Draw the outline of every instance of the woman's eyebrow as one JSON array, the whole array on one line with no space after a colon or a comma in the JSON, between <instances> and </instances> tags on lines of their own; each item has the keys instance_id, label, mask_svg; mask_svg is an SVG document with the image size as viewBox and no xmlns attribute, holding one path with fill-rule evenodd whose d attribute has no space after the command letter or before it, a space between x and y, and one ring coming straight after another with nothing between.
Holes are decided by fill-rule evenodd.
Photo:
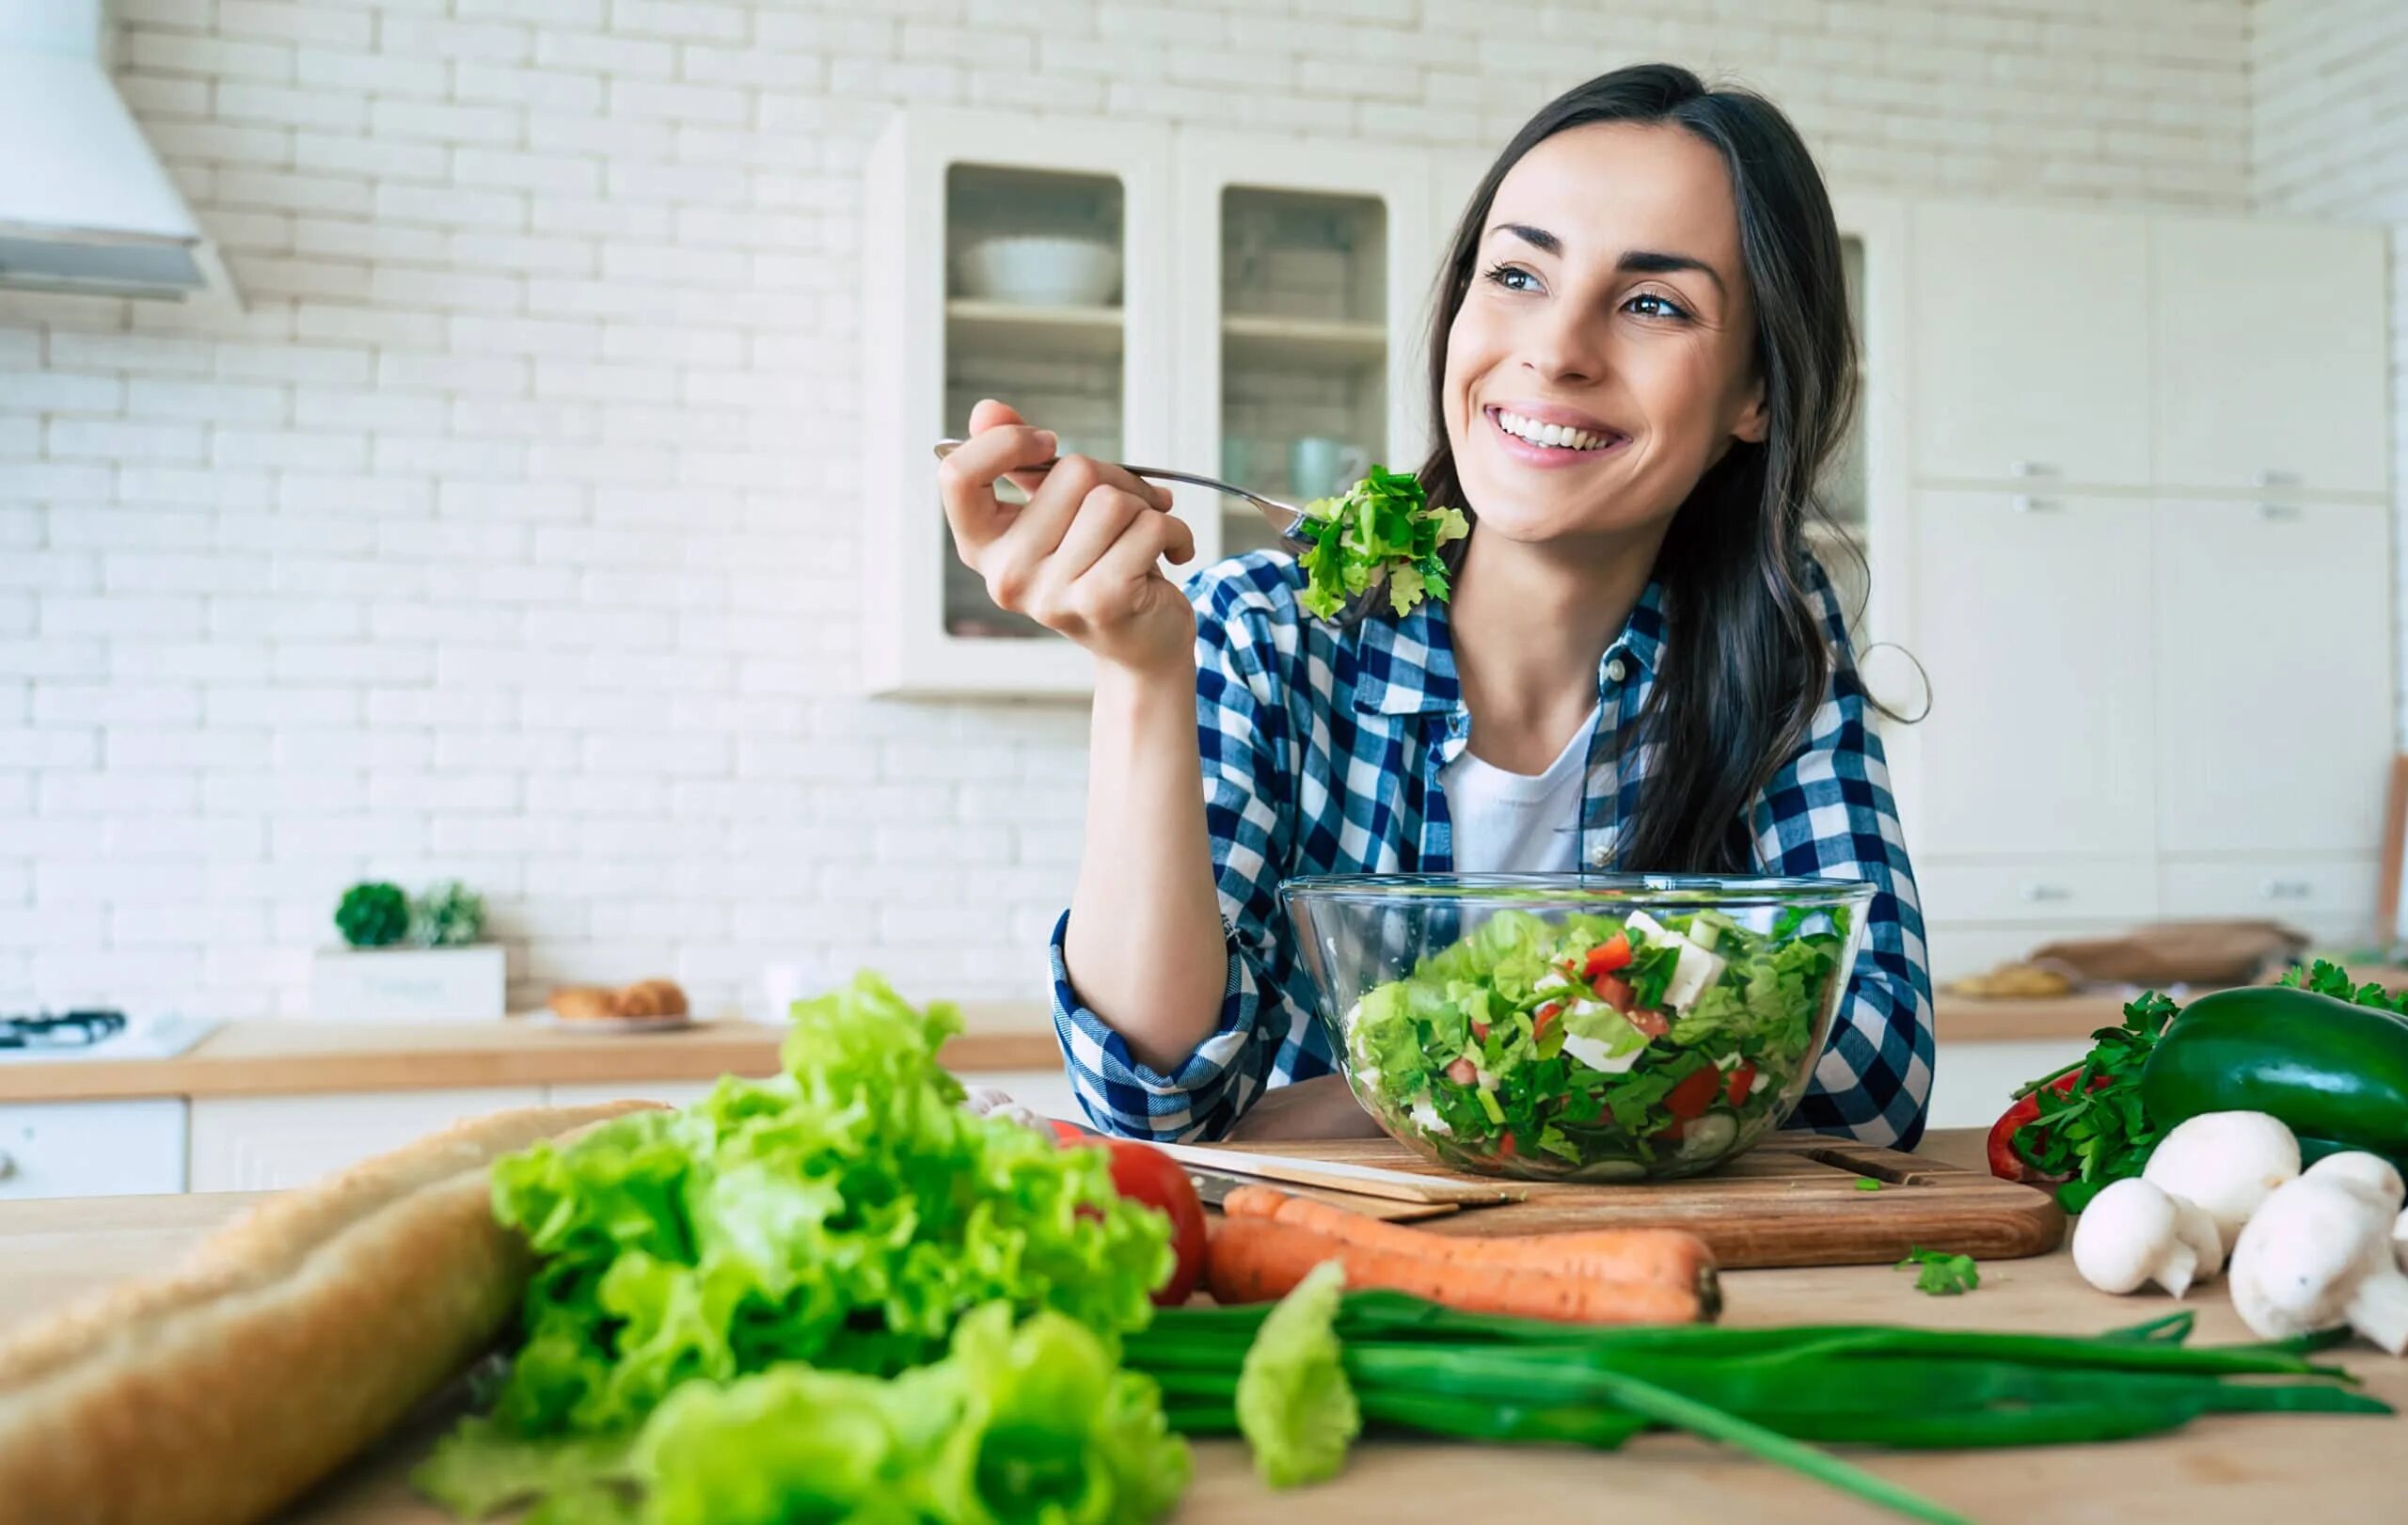
<instances>
[{"instance_id":1,"label":"woman's eyebrow","mask_svg":"<svg viewBox=\"0 0 2408 1525\"><path fill-rule=\"evenodd\" d=\"M1691 256L1663 251L1633 250L1625 252L1617 262L1619 271L1634 274L1667 274L1687 271L1703 274L1721 291L1725 290L1721 278L1711 265ZM1563 246L1560 238L1549 230L1528 224L1506 222L1494 225L1489 233L1512 235L1544 253L1560 256Z\"/></svg>"},{"instance_id":2,"label":"woman's eyebrow","mask_svg":"<svg viewBox=\"0 0 2408 1525\"><path fill-rule=\"evenodd\" d=\"M1710 264L1689 256L1661 251L1632 250L1625 252L1618 262L1618 268L1625 273L1645 274L1667 274L1684 271L1693 271L1703 274L1715 284L1719 292L1724 290L1722 279Z\"/></svg>"}]
</instances>

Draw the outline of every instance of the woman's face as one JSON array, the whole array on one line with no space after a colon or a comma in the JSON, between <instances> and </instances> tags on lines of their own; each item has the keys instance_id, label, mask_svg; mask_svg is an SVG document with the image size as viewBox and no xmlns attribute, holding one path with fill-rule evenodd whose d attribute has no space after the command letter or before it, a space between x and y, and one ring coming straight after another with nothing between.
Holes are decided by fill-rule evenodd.
<instances>
[{"instance_id":1,"label":"woman's face","mask_svg":"<svg viewBox=\"0 0 2408 1525\"><path fill-rule=\"evenodd\" d=\"M1479 246L1470 286L1450 329L1445 381L1447 424L1461 483L1484 532L1526 541L1628 531L1668 518L1735 439L1762 440L1766 426L1753 361L1754 314L1743 270L1734 198L1719 152L1680 127L1598 122L1554 135L1516 163L1499 185Z\"/></svg>"}]
</instances>

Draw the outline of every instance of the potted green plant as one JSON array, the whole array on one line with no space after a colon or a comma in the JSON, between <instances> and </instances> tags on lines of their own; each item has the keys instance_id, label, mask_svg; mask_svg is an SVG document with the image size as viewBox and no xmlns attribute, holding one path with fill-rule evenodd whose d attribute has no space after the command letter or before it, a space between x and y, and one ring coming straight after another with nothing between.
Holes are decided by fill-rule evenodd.
<instances>
[{"instance_id":1,"label":"potted green plant","mask_svg":"<svg viewBox=\"0 0 2408 1525\"><path fill-rule=\"evenodd\" d=\"M500 945L483 941L483 899L458 881L447 881L413 897L389 882L367 882L349 886L337 906L333 919L345 945L319 952L313 965L312 1013L318 1017L341 1020L491 1020L505 1015L505 956Z\"/></svg>"}]
</instances>

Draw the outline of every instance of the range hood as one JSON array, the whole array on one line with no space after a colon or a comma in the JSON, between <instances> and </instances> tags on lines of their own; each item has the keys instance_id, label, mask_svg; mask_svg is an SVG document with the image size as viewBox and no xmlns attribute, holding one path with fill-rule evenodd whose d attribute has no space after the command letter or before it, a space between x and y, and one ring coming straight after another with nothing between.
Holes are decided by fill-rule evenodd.
<instances>
[{"instance_id":1,"label":"range hood","mask_svg":"<svg viewBox=\"0 0 2408 1525\"><path fill-rule=\"evenodd\" d=\"M233 291L216 253L118 93L105 68L105 27L100 0L0 0L0 287L180 301L233 299Z\"/></svg>"}]
</instances>

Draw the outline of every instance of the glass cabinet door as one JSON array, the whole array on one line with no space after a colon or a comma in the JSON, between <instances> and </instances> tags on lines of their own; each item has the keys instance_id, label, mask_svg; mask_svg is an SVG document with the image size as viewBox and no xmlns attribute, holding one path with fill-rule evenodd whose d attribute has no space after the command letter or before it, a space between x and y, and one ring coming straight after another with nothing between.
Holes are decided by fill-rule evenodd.
<instances>
[{"instance_id":1,"label":"glass cabinet door","mask_svg":"<svg viewBox=\"0 0 2408 1525\"><path fill-rule=\"evenodd\" d=\"M873 145L864 169L862 279L863 497L856 523L863 550L863 676L869 692L900 696L1075 697L1092 691L1092 662L1080 647L993 605L981 578L961 563L939 500L933 443L966 434L972 406L983 397L1000 398L1059 437L1063 452L1157 462L1173 453L1169 426L1176 379L1169 337L1170 155L1167 130L1132 122L1104 133L1068 119L916 107L896 113Z\"/></svg>"},{"instance_id":2,"label":"glass cabinet door","mask_svg":"<svg viewBox=\"0 0 2408 1525\"><path fill-rule=\"evenodd\" d=\"M1123 288L1126 199L1119 178L973 164L948 166L945 185L946 287L943 333L944 378L941 432L958 436L980 398L1006 399L1026 418L1058 433L1061 453L1122 460L1125 365ZM980 579L954 553L948 531L942 616L945 634L958 639L1058 639L1025 616L996 609ZM1006 502L1024 500L1007 482L997 492Z\"/></svg>"},{"instance_id":3,"label":"glass cabinet door","mask_svg":"<svg viewBox=\"0 0 2408 1525\"><path fill-rule=\"evenodd\" d=\"M1177 424L1182 464L1296 504L1344 492L1373 464L1408 470L1420 464L1419 388L1403 374L1431 279L1426 224L1430 182L1424 154L1199 133L1179 141L1176 345L1182 357ZM1207 555L1282 548L1259 516L1241 501L1183 490L1178 499Z\"/></svg>"},{"instance_id":4,"label":"glass cabinet door","mask_svg":"<svg viewBox=\"0 0 2408 1525\"><path fill-rule=\"evenodd\" d=\"M1388 230L1386 206L1377 198L1231 185L1221 194L1220 476L1298 504L1344 492L1377 459L1387 465L1388 335L1386 320ZM1242 503L1225 503L1220 520L1224 554L1279 547L1266 522Z\"/></svg>"}]
</instances>

